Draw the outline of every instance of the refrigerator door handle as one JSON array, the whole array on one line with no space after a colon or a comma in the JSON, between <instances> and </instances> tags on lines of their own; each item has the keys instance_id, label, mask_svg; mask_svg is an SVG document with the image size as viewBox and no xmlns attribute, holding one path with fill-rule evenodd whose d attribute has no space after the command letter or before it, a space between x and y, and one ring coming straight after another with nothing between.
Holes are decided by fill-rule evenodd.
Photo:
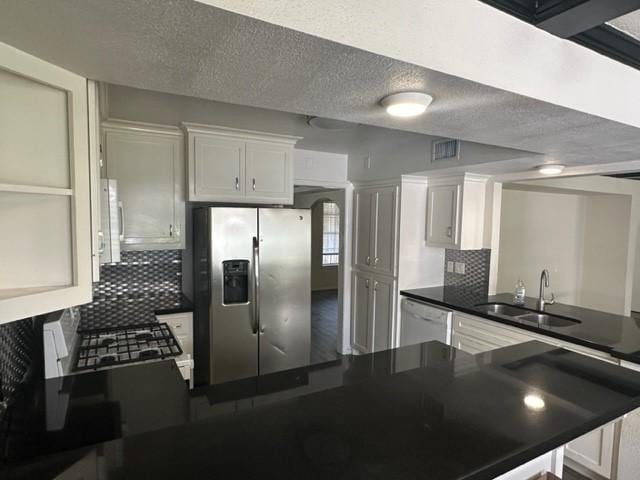
<instances>
[{"instance_id":1,"label":"refrigerator door handle","mask_svg":"<svg viewBox=\"0 0 640 480\"><path fill-rule=\"evenodd\" d=\"M259 296L260 281L259 270L259 242L258 238L254 236L253 239L253 265L254 277L253 300L253 324L252 329L254 334L258 334L260 323Z\"/></svg>"}]
</instances>

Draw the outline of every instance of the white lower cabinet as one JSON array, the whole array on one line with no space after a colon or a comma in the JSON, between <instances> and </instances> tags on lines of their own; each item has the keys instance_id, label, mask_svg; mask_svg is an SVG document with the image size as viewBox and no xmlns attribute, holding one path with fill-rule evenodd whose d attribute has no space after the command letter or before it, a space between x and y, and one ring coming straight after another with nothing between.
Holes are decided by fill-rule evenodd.
<instances>
[{"instance_id":1,"label":"white lower cabinet","mask_svg":"<svg viewBox=\"0 0 640 480\"><path fill-rule=\"evenodd\" d=\"M537 340L580 353L610 363L619 363L607 354L551 338L493 322L482 318L454 311L454 317L452 337L452 346L471 354L477 354L508 346L533 340ZM619 421L608 424L595 430L567 444L564 454L568 464L578 470L594 472L605 478L612 479L616 460L614 452L617 439L616 430L619 426Z\"/></svg>"},{"instance_id":2,"label":"white lower cabinet","mask_svg":"<svg viewBox=\"0 0 640 480\"><path fill-rule=\"evenodd\" d=\"M364 353L388 349L393 344L392 333L394 323L395 299L395 280L391 277L387 277L364 272L354 271L352 281L352 330L353 345L359 352Z\"/></svg>"},{"instance_id":3,"label":"white lower cabinet","mask_svg":"<svg viewBox=\"0 0 640 480\"><path fill-rule=\"evenodd\" d=\"M193 354L193 316L192 312L184 312L182 313L156 315L157 320L168 325L176 339L182 348L183 354L175 359L177 365L181 374L185 380L189 382L190 388L193 388L193 371L194 367Z\"/></svg>"}]
</instances>

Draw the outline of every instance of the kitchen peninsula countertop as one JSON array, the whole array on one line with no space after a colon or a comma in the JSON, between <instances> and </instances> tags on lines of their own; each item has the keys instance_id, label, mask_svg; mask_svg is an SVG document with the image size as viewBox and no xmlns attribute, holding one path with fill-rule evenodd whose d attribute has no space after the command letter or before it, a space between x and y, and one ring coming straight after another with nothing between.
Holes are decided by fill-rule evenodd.
<instances>
[{"instance_id":1,"label":"kitchen peninsula countertop","mask_svg":"<svg viewBox=\"0 0 640 480\"><path fill-rule=\"evenodd\" d=\"M478 316L493 321L578 344L608 353L617 358L640 364L640 319L559 303L546 306L544 312L580 321L574 325L561 327L541 326L531 322L507 317L500 317L483 312L477 305L489 303L513 304L513 294L504 293L495 295L488 295L453 286L440 286L406 290L399 293L406 297ZM536 311L536 299L527 296L524 307Z\"/></svg>"},{"instance_id":2,"label":"kitchen peninsula countertop","mask_svg":"<svg viewBox=\"0 0 640 480\"><path fill-rule=\"evenodd\" d=\"M467 480L491 479L640 407L640 373L538 342L529 342L473 356L436 341L364 355L346 356L332 362L188 391L173 361L118 368L44 382L35 389L43 392L42 402L26 402L22 416L30 420L31 429L12 429L17 438L9 442L0 469L1 478L76 478L81 471L91 471L100 478L214 478L291 479L392 478L396 479ZM538 395L544 407L533 411L523 400L529 395Z\"/></svg>"}]
</instances>

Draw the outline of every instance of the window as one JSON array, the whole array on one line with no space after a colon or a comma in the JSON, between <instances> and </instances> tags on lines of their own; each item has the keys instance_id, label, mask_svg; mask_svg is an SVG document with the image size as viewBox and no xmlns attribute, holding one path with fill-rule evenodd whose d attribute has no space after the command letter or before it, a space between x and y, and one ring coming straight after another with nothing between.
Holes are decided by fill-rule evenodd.
<instances>
[{"instance_id":1,"label":"window","mask_svg":"<svg viewBox=\"0 0 640 480\"><path fill-rule=\"evenodd\" d=\"M323 205L323 232L322 255L322 266L336 266L339 262L339 232L340 218L339 209L336 203L326 201Z\"/></svg>"}]
</instances>

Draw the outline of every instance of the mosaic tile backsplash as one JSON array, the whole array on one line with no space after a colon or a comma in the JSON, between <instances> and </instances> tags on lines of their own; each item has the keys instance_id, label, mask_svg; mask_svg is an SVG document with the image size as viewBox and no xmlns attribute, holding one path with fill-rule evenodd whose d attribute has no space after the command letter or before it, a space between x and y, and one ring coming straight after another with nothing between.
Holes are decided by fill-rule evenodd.
<instances>
[{"instance_id":1,"label":"mosaic tile backsplash","mask_svg":"<svg viewBox=\"0 0 640 480\"><path fill-rule=\"evenodd\" d=\"M25 319L0 325L0 418L7 405L11 405L21 384L23 384L31 369L34 359L38 357L36 349L41 348L42 342L36 326L39 322L33 319Z\"/></svg>"},{"instance_id":2,"label":"mosaic tile backsplash","mask_svg":"<svg viewBox=\"0 0 640 480\"><path fill-rule=\"evenodd\" d=\"M489 278L491 251L490 249L472 250L460 250L446 249L445 254L445 266L444 285L459 287L472 291L482 293L487 293L489 286ZM446 268L449 261L465 263L465 274L449 273Z\"/></svg>"},{"instance_id":3,"label":"mosaic tile backsplash","mask_svg":"<svg viewBox=\"0 0 640 480\"><path fill-rule=\"evenodd\" d=\"M83 331L96 329L127 326L155 321L154 311L158 309L169 308L180 304L182 296L181 276L182 272L181 250L160 250L158 251L122 251L120 263L102 265L100 271L100 281L93 286L93 302L79 307L80 319L79 330Z\"/></svg>"}]
</instances>

